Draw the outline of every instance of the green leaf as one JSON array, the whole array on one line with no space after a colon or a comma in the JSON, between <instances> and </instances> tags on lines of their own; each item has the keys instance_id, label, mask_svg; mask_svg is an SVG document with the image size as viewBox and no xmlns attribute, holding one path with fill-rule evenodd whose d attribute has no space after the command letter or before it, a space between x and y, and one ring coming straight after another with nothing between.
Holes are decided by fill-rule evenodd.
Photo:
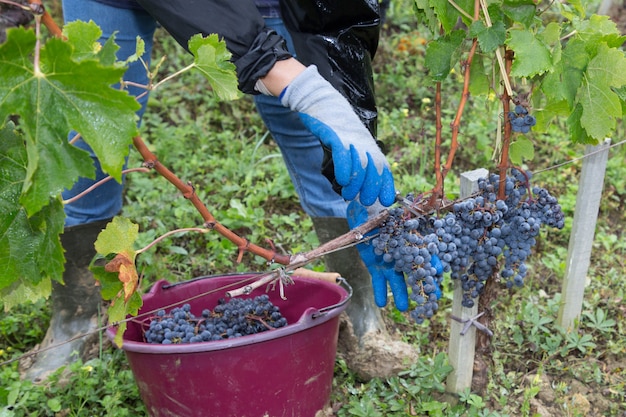
<instances>
[{"instance_id":1,"label":"green leaf","mask_svg":"<svg viewBox=\"0 0 626 417\"><path fill-rule=\"evenodd\" d=\"M536 6L533 0L505 0L502 6L503 13L510 19L515 22L519 22L528 29L534 21L536 10Z\"/></svg>"},{"instance_id":2,"label":"green leaf","mask_svg":"<svg viewBox=\"0 0 626 417\"><path fill-rule=\"evenodd\" d=\"M434 11L445 34L449 34L455 27L459 19L463 15L449 2L445 1L431 0L430 5ZM473 8L473 2L466 0L460 0L455 2L457 6L466 12L471 16Z\"/></svg>"},{"instance_id":3,"label":"green leaf","mask_svg":"<svg viewBox=\"0 0 626 417\"><path fill-rule=\"evenodd\" d=\"M417 18L419 23L425 24L432 33L437 33L438 29L440 26L439 21L433 10L430 6L430 2L427 0L414 0L414 6L416 13Z\"/></svg>"},{"instance_id":4,"label":"green leaf","mask_svg":"<svg viewBox=\"0 0 626 417\"><path fill-rule=\"evenodd\" d=\"M112 300L122 293L123 289L123 283L119 280L117 272L107 272L103 266L95 265L91 264L90 269L98 282L101 290L101 295L104 300ZM94 261L99 263L101 258L95 258Z\"/></svg>"},{"instance_id":5,"label":"green leaf","mask_svg":"<svg viewBox=\"0 0 626 417\"><path fill-rule=\"evenodd\" d=\"M597 145L599 141L589 136L586 131L581 124L581 116L583 112L582 104L578 103L574 108L567 120L567 124L569 128L570 135L570 139L575 143Z\"/></svg>"},{"instance_id":6,"label":"green leaf","mask_svg":"<svg viewBox=\"0 0 626 417\"><path fill-rule=\"evenodd\" d=\"M555 90L546 89L545 92L548 97L552 95L551 91L558 91L562 93L561 97L566 99L572 107L576 99L576 95L583 80L584 74L591 58L586 49L584 43L579 40L571 40L567 45L563 51L562 62L562 75L559 81L559 85L552 86Z\"/></svg>"},{"instance_id":7,"label":"green leaf","mask_svg":"<svg viewBox=\"0 0 626 417\"><path fill-rule=\"evenodd\" d=\"M433 415L433 413L440 412L447 408L448 404L444 402L440 402L435 400L431 401L426 401L421 403L421 410L428 413L428 415ZM439 413L438 415L443 415Z\"/></svg>"},{"instance_id":8,"label":"green leaf","mask_svg":"<svg viewBox=\"0 0 626 417\"><path fill-rule=\"evenodd\" d=\"M19 114L27 145L28 165L21 200L30 215L35 213L66 188L70 188L79 176L93 177L94 169L87 153L67 143L67 134L72 130L78 131L98 156L104 171L121 181L121 171L133 137L137 132L135 111L140 107L135 99L124 92L110 87L121 79L124 68L103 67L99 62L86 59L80 62L72 59L73 50L70 44L59 39L50 39L40 51L40 65L38 69L34 67L35 36L32 30L16 29L9 32L7 41L0 46L0 121L4 122L10 114Z\"/></svg>"},{"instance_id":9,"label":"green leaf","mask_svg":"<svg viewBox=\"0 0 626 417\"><path fill-rule=\"evenodd\" d=\"M558 23L554 22L549 22L544 28L538 35L538 37L544 44L548 45L552 45L559 44L561 35L561 27Z\"/></svg>"},{"instance_id":10,"label":"green leaf","mask_svg":"<svg viewBox=\"0 0 626 417\"><path fill-rule=\"evenodd\" d=\"M593 312L586 312L584 315L589 322L587 325L592 328L600 331L606 333L614 332L614 328L616 325L616 321L610 318L608 318L604 310L599 308L595 311L595 315Z\"/></svg>"},{"instance_id":11,"label":"green leaf","mask_svg":"<svg viewBox=\"0 0 626 417\"><path fill-rule=\"evenodd\" d=\"M131 63L136 61L140 59L145 53L145 41L137 35L136 42L136 46L135 53L131 55L127 58L126 63Z\"/></svg>"},{"instance_id":12,"label":"green leaf","mask_svg":"<svg viewBox=\"0 0 626 417\"><path fill-rule=\"evenodd\" d=\"M477 54L473 57L470 69L471 75L469 88L470 94L474 96L487 95L489 92L491 87L489 78L485 72L485 66L482 55Z\"/></svg>"},{"instance_id":13,"label":"green leaf","mask_svg":"<svg viewBox=\"0 0 626 417\"><path fill-rule=\"evenodd\" d=\"M477 38L482 51L486 53L495 51L499 46L503 45L506 39L506 29L503 22L499 21L494 23L492 27L486 27L482 21L474 21L470 28L470 35Z\"/></svg>"},{"instance_id":14,"label":"green leaf","mask_svg":"<svg viewBox=\"0 0 626 417\"><path fill-rule=\"evenodd\" d=\"M615 23L607 16L593 15L588 19L575 21L576 37L584 42L587 47L590 54L595 56L595 51L598 46L603 43L607 44L610 48L618 48L622 46L626 40L626 36L622 36Z\"/></svg>"},{"instance_id":15,"label":"green leaf","mask_svg":"<svg viewBox=\"0 0 626 417\"><path fill-rule=\"evenodd\" d=\"M570 113L570 107L565 100L557 101L555 100L545 105L543 109L538 111L534 112L537 122L536 126L532 129L537 132L545 132L549 124L554 118L561 117L567 117Z\"/></svg>"},{"instance_id":16,"label":"green leaf","mask_svg":"<svg viewBox=\"0 0 626 417\"><path fill-rule=\"evenodd\" d=\"M609 48L605 43L598 46L598 54L589 63L584 80L579 90L578 95L582 109L580 123L590 137L600 141L610 136L616 125L616 119L622 117L622 110L620 98L612 89L612 87L620 87L626 84L626 59L621 51Z\"/></svg>"},{"instance_id":17,"label":"green leaf","mask_svg":"<svg viewBox=\"0 0 626 417\"><path fill-rule=\"evenodd\" d=\"M506 43L515 52L515 56L511 70L511 75L518 77L530 77L541 74L552 68L552 62L550 50L530 31L518 29L514 29L509 32L510 36Z\"/></svg>"},{"instance_id":18,"label":"green leaf","mask_svg":"<svg viewBox=\"0 0 626 417\"><path fill-rule=\"evenodd\" d=\"M19 200L26 171L27 156L23 138L13 130L13 125L10 123L0 130L0 191L0 255L0 289L5 289L7 295L13 294L17 297L25 297L20 302L46 297L49 293L50 279L61 280L64 258L59 236L63 229L65 215L59 199L50 200L48 205L34 215L29 217L25 209L20 205ZM42 284L42 280L47 282L47 285Z\"/></svg>"},{"instance_id":19,"label":"green leaf","mask_svg":"<svg viewBox=\"0 0 626 417\"><path fill-rule=\"evenodd\" d=\"M127 302L124 301L124 297L121 289L119 294L111 299L111 303L107 311L109 325L114 325L118 327L114 339L114 343L120 348L123 344L123 335L127 327L126 317L131 316L137 316L138 313L143 303L142 297L136 292L132 294Z\"/></svg>"},{"instance_id":20,"label":"green leaf","mask_svg":"<svg viewBox=\"0 0 626 417\"><path fill-rule=\"evenodd\" d=\"M551 48L551 61L554 66L558 65L562 58L562 45L560 39L561 33L561 29L560 25L554 22L550 22L538 35L538 37L543 43Z\"/></svg>"},{"instance_id":21,"label":"green leaf","mask_svg":"<svg viewBox=\"0 0 626 417\"><path fill-rule=\"evenodd\" d=\"M61 411L62 407L61 403L58 398L49 398L47 402L47 406L49 407L52 412L57 413Z\"/></svg>"},{"instance_id":22,"label":"green leaf","mask_svg":"<svg viewBox=\"0 0 626 417\"><path fill-rule=\"evenodd\" d=\"M575 16L584 18L586 13L585 6L582 1L583 0L570 0L566 2L568 3L562 2L561 3L561 7L573 8L576 13L577 14L567 18L571 20L572 20ZM563 12L564 15L568 13L564 12Z\"/></svg>"},{"instance_id":23,"label":"green leaf","mask_svg":"<svg viewBox=\"0 0 626 417\"><path fill-rule=\"evenodd\" d=\"M450 34L436 41L433 41L428 44L426 52L425 63L432 78L436 81L442 81L447 77L451 70L453 61L465 37L465 31L455 31Z\"/></svg>"},{"instance_id":24,"label":"green leaf","mask_svg":"<svg viewBox=\"0 0 626 417\"><path fill-rule=\"evenodd\" d=\"M516 141L510 144L509 153L509 157L512 163L518 166L522 165L524 160L532 160L534 157L534 147L532 141L525 137L521 135L517 137Z\"/></svg>"},{"instance_id":25,"label":"green leaf","mask_svg":"<svg viewBox=\"0 0 626 417\"><path fill-rule=\"evenodd\" d=\"M116 53L119 48L114 42L115 38L114 33L103 46L99 41L103 31L92 21L88 23L80 21L74 21L67 24L63 27L63 34L67 39L68 44L72 45L72 59L79 61L88 59L100 61L104 65L113 65L116 61Z\"/></svg>"},{"instance_id":26,"label":"green leaf","mask_svg":"<svg viewBox=\"0 0 626 417\"><path fill-rule=\"evenodd\" d=\"M626 71L624 71L626 60L624 53L618 49L612 48L605 44L600 44L597 51L597 55L589 62L587 69L588 78L607 86L618 88L626 85Z\"/></svg>"},{"instance_id":27,"label":"green leaf","mask_svg":"<svg viewBox=\"0 0 626 417\"><path fill-rule=\"evenodd\" d=\"M238 83L234 64L230 61L231 53L227 50L226 45L222 40L221 42L216 34L212 34L204 37L200 34L196 34L190 39L188 44L190 52L194 55L195 61L195 66L208 80L214 91L221 100L232 100L238 98L239 95L237 87Z\"/></svg>"}]
</instances>

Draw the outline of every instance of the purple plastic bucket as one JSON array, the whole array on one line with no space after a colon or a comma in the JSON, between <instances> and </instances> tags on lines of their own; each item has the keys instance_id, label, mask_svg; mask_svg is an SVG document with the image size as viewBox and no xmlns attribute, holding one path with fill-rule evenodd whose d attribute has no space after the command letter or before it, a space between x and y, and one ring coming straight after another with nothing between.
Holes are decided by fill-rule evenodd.
<instances>
[{"instance_id":1,"label":"purple plastic bucket","mask_svg":"<svg viewBox=\"0 0 626 417\"><path fill-rule=\"evenodd\" d=\"M172 305L208 293L188 301L192 313L199 317L203 308L213 308L226 292L243 286L256 278L256 273L213 277L203 277L177 284L158 281L143 298L143 305L137 318L129 322L122 345L149 414L154 417L174 416L179 417L312 417L325 406L330 397L335 361L340 313L345 309L350 296L347 290L336 284L303 277L292 277L296 283L285 288L286 301L281 298L277 289L267 293L289 323L284 327L238 338L198 343L169 345L143 343L143 327L151 320L151 314L142 316L143 312L155 311L161 308L170 309ZM266 293L263 286L244 297L252 297ZM112 340L116 329L108 328L107 334Z\"/></svg>"}]
</instances>

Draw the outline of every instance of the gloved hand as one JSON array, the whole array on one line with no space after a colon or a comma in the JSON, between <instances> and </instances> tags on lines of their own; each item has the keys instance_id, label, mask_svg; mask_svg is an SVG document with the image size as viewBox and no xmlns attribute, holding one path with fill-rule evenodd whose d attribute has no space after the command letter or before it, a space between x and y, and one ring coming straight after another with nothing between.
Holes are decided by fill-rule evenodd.
<instances>
[{"instance_id":1,"label":"gloved hand","mask_svg":"<svg viewBox=\"0 0 626 417\"><path fill-rule=\"evenodd\" d=\"M369 242L357 244L357 248L364 263L371 275L372 283L376 305L383 308L387 303L387 283L391 289L396 308L401 311L406 311L409 305L408 296L408 292L403 273L395 270L393 264L384 262L381 256L377 256L374 252L373 245ZM366 222L371 215L373 216L379 213L382 208L380 205L375 205L367 209L356 201L352 201L348 206L347 211L347 218L350 228L354 228ZM364 236L370 236L379 232L375 228Z\"/></svg>"},{"instance_id":2,"label":"gloved hand","mask_svg":"<svg viewBox=\"0 0 626 417\"><path fill-rule=\"evenodd\" d=\"M369 206L378 200L384 206L390 206L395 200L395 191L393 179L388 162L372 136L356 114L347 100L327 81L319 73L314 65L308 67L289 84L279 97L283 105L299 113L305 125L331 152L335 170L335 179L342 188L342 196L347 200L354 200L358 195L362 205Z\"/></svg>"}]
</instances>

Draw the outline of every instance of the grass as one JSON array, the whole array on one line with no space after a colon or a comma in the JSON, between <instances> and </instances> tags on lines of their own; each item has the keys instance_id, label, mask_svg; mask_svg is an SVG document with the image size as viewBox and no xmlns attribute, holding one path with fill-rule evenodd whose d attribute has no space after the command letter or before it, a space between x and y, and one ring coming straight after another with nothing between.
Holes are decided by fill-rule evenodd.
<instances>
[{"instance_id":1,"label":"grass","mask_svg":"<svg viewBox=\"0 0 626 417\"><path fill-rule=\"evenodd\" d=\"M626 409L626 302L624 214L626 149L622 146L611 149L596 230L579 330L568 334L556 324L581 162L558 166L583 154L583 147L571 145L558 121L545 133L532 135L537 155L527 166L535 172L553 167L534 176L534 181L558 196L568 219L565 230L544 232L538 242L526 286L511 292L501 289L493 309L495 316L486 390L453 396L444 393L444 383L449 370L446 355L452 290L445 288L439 313L422 327L412 324L408 316L389 307L383 311L386 320L420 351L420 359L398 377L360 382L341 360L337 360L331 402L337 416L530 416L546 414L557 416L623 416ZM227 226L261 245L268 237L286 254L310 249L318 245L310 220L302 211L277 148L268 135L249 97L230 103L216 102L207 92L207 84L198 74L187 74L152 95L143 123L143 136L162 162L186 181L192 181L214 216ZM398 187L402 192L427 190L432 186L433 92L423 80L424 33L412 22L408 5L394 1L375 63L380 112L380 138L389 144ZM146 413L123 353L104 345L102 356L85 363L78 361L40 387L19 379L17 362L0 367L0 416L142 416ZM241 264L236 263L236 247L215 235L188 234L171 237L138 258L144 290L163 277L175 283L197 276L266 268L264 261L247 254ZM141 225L143 245L172 228L196 226L201 218L170 184L158 177L133 174L128 177L124 215ZM467 169L493 166L490 152L496 116L493 102L472 100L462 123L462 147L446 187L452 197L459 187L454 178ZM50 312L45 303L23 307L0 315L0 360L14 359L34 346L42 338ZM160 32L154 55L168 55L165 72L182 67L189 58ZM455 104L452 93L443 114L449 120ZM458 92L459 80L453 76L446 88ZM129 165L140 165L139 155L133 152ZM615 138L625 137L621 126Z\"/></svg>"}]
</instances>

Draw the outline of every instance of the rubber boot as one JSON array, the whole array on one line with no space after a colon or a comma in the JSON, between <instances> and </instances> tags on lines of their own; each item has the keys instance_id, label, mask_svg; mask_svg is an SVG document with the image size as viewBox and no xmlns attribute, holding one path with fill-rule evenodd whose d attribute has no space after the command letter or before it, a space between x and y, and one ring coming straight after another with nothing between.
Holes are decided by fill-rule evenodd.
<instances>
[{"instance_id":1,"label":"rubber boot","mask_svg":"<svg viewBox=\"0 0 626 417\"><path fill-rule=\"evenodd\" d=\"M375 377L388 378L410 367L417 359L417 350L408 344L393 338L388 332L381 314L380 308L375 304L370 274L361 260L358 250L353 246L327 255L324 258L327 270L338 273L347 280L353 289L353 295L341 321L338 348L338 355L344 358L349 368L361 379L366 381ZM346 218L319 217L312 219L320 243L325 243L350 231Z\"/></svg>"},{"instance_id":2,"label":"rubber boot","mask_svg":"<svg viewBox=\"0 0 626 417\"><path fill-rule=\"evenodd\" d=\"M64 284L53 281L50 304L52 311L50 325L42 342L34 349L40 351L30 363L21 363L22 377L37 383L45 381L47 377L58 369L78 359L85 360L89 350L99 338L99 333L94 331L99 327L98 315L102 301L100 291L88 267L96 253L94 243L98 235L110 220L105 220L66 228L61 236L61 242L65 252L66 261L63 276Z\"/></svg>"}]
</instances>

